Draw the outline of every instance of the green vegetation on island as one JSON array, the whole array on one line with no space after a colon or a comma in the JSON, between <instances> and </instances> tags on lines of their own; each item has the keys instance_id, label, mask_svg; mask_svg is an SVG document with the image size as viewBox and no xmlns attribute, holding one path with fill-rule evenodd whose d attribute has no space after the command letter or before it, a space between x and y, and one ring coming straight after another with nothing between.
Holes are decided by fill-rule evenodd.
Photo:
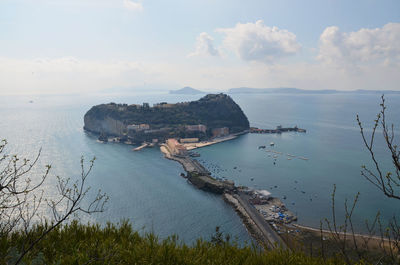
<instances>
[{"instance_id":1,"label":"green vegetation on island","mask_svg":"<svg viewBox=\"0 0 400 265\"><path fill-rule=\"evenodd\" d=\"M223 94L209 94L196 101L171 104L164 102L158 103L150 107L148 103L144 103L141 105L114 104L116 103L103 104L92 107L84 116L84 128L89 131L100 134L101 133L114 136L124 136L133 142L151 141L153 139L163 140L173 137L197 137L201 139L222 136L232 133L238 133L249 129L249 121L239 106L234 102L230 96Z\"/></svg>"}]
</instances>

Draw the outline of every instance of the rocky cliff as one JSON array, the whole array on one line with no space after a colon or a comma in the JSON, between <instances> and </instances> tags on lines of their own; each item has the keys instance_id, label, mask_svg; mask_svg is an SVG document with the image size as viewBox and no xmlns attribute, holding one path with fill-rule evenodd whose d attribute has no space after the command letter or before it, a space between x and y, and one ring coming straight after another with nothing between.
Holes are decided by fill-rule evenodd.
<instances>
[{"instance_id":1,"label":"rocky cliff","mask_svg":"<svg viewBox=\"0 0 400 265\"><path fill-rule=\"evenodd\" d=\"M249 129L249 121L239 106L228 95L222 94L209 94L196 101L179 103L174 104L162 103L156 104L150 108L148 104L138 105L116 104L115 103L103 104L92 107L84 116L84 128L89 131L96 133L105 133L118 136L128 132L128 125L148 124L151 127L146 131L141 131L140 134L167 131L170 137L184 137L183 132L186 125L192 125L201 124L207 126L206 135L211 136L212 129L225 127L229 128L229 133L237 133Z\"/></svg>"}]
</instances>

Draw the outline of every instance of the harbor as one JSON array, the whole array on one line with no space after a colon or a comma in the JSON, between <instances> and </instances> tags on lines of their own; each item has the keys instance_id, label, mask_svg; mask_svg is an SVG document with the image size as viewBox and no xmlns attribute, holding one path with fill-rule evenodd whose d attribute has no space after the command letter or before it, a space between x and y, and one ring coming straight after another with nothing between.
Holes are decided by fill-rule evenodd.
<instances>
[{"instance_id":1,"label":"harbor","mask_svg":"<svg viewBox=\"0 0 400 265\"><path fill-rule=\"evenodd\" d=\"M200 189L217 194L222 195L224 200L232 206L241 218L248 231L256 241L266 248L271 249L279 248L286 249L288 248L276 230L276 224L289 224L298 219L293 213L289 211L280 199L272 197L268 191L264 190L256 190L241 186L235 186L234 182L226 179L217 179L212 176L210 172L188 154L184 146L174 139L168 139L165 144L160 144L160 151L164 154L165 158L179 162L183 167L186 172L186 175L182 173L181 176L186 178L188 182Z\"/></svg>"},{"instance_id":2,"label":"harbor","mask_svg":"<svg viewBox=\"0 0 400 265\"><path fill-rule=\"evenodd\" d=\"M251 189L244 186L236 186L234 182L227 177L222 178L215 176L200 163L196 158L200 157L200 153L194 152L195 149L213 145L219 143L236 139L240 135L248 133L265 133L300 132L305 132L305 129L300 129L296 126L292 128L284 128L280 125L274 130L253 128L234 134L223 134L202 141L198 138L168 138L162 144L154 139L150 142L145 142L131 150L136 151L140 151L146 148L159 145L161 151L167 159L176 161L182 165L186 173L179 174L196 188L222 196L225 202L229 203L235 210L243 222L248 232L258 243L266 248L271 249L278 248L287 249L287 246L280 236L281 230L278 228L283 225L287 225L297 220L296 216L286 208L285 204L278 198L272 197L268 191ZM275 146L275 142L270 142L268 150L265 145L257 147L274 158L274 166L276 163L276 157L286 155L282 152L274 150ZM308 159L303 157L287 154L287 159L298 158L306 161ZM133 144L129 141L123 141L127 144ZM124 139L116 139L120 142Z\"/></svg>"}]
</instances>

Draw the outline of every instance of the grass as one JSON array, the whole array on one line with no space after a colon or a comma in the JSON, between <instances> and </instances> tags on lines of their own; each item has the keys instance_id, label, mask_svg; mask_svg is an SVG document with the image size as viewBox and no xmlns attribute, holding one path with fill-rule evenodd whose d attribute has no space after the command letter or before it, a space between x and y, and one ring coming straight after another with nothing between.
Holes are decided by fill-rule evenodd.
<instances>
[{"instance_id":1,"label":"grass","mask_svg":"<svg viewBox=\"0 0 400 265\"><path fill-rule=\"evenodd\" d=\"M222 238L219 232L210 241L198 240L191 245L183 244L175 235L163 240L151 233L141 234L133 230L128 221L117 225L109 224L104 227L90 224L85 225L73 220L72 223L56 229L46 236L23 260L24 264L151 264L161 264L165 265L180 264L202 265L213 264L235 265L246 264L250 265L269 264L273 265L294 264L314 265L327 264L345 264L339 256L325 260L315 257L311 257L302 252L291 252L280 250L264 251L253 245L240 246L236 243ZM0 264L12 264L20 252L23 245L29 242L29 238L33 238L42 232L45 225L40 225L32 228L28 236L21 232L15 232L6 237L1 237L0 248Z\"/></svg>"}]
</instances>

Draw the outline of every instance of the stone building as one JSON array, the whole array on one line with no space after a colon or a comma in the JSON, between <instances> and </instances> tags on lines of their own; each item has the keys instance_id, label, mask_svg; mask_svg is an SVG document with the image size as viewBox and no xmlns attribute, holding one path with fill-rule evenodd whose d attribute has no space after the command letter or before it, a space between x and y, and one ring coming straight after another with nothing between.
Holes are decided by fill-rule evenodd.
<instances>
[{"instance_id":1,"label":"stone building","mask_svg":"<svg viewBox=\"0 0 400 265\"><path fill-rule=\"evenodd\" d=\"M186 148L175 139L173 138L171 138L166 140L166 145L167 143L168 148L172 154L172 155L181 156L185 156L187 155L187 151Z\"/></svg>"},{"instance_id":2,"label":"stone building","mask_svg":"<svg viewBox=\"0 0 400 265\"><path fill-rule=\"evenodd\" d=\"M196 125L186 125L185 127L187 131L195 132L196 131L206 133L207 127L207 126L200 124Z\"/></svg>"},{"instance_id":3,"label":"stone building","mask_svg":"<svg viewBox=\"0 0 400 265\"><path fill-rule=\"evenodd\" d=\"M229 135L229 128L227 127L223 127L221 128L216 128L212 129L212 137L222 137L228 135Z\"/></svg>"}]
</instances>

